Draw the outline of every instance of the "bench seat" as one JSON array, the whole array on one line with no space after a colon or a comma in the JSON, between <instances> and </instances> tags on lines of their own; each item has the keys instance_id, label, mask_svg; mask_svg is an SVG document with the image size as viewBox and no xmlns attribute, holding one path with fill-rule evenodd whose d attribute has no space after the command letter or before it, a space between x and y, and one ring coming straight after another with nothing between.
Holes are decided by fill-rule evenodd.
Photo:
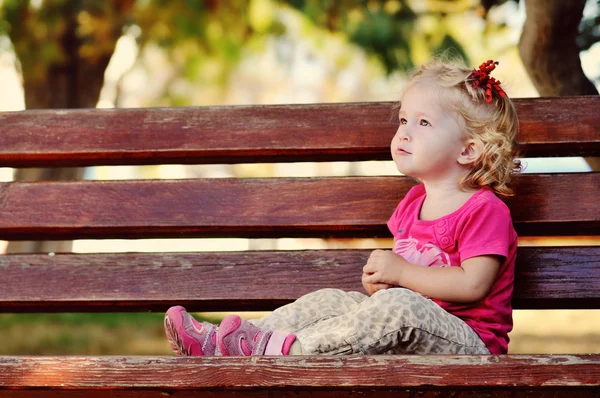
<instances>
[{"instance_id":1,"label":"bench seat","mask_svg":"<svg viewBox=\"0 0 600 398\"><path fill-rule=\"evenodd\" d=\"M400 355L382 356L238 357L175 358L163 357L22 357L0 358L0 366L3 370L3 388L13 389L14 397L22 398L39 396L39 389L51 390L53 396L80 396L85 389L85 396L91 397L111 395L125 396L140 395L145 397L186 396L201 393L217 396L334 396L358 396L433 397L446 396L461 397L474 396L511 397L563 397L598 396L598 382L600 378L600 355L540 355L496 356L474 355L470 356L436 355L420 356Z\"/></svg>"}]
</instances>

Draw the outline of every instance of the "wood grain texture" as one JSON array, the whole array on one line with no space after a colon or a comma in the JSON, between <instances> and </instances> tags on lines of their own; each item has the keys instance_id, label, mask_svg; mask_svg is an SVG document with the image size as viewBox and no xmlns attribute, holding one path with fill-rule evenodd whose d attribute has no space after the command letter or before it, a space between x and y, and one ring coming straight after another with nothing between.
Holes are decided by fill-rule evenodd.
<instances>
[{"instance_id":1,"label":"wood grain texture","mask_svg":"<svg viewBox=\"0 0 600 398\"><path fill-rule=\"evenodd\" d=\"M362 160L390 160L389 145L398 123L390 102L366 103L168 108L121 109L37 110L0 113L0 167L72 166L181 163L186 164L221 163ZM582 97L538 98L514 99L520 120L522 151L528 157L547 156L598 156L600 152L600 97Z\"/></svg>"},{"instance_id":2,"label":"wood grain texture","mask_svg":"<svg viewBox=\"0 0 600 398\"><path fill-rule=\"evenodd\" d=\"M395 392L401 396L422 396L420 392L427 394L455 391L460 397L485 390L499 397L598 396L597 386L600 379L600 355L558 355L460 356L447 355L399 356L354 356L338 357L316 356L294 357L200 357L193 358L153 357L0 357L0 394L22 392L18 397L34 397L41 393L77 392L81 394L99 390L105 394L127 393L146 397L152 391L159 391L167 395L188 392L211 392L216 395L231 396L249 393L261 396L282 396L313 393L320 396L373 394L377 392Z\"/></svg>"},{"instance_id":3,"label":"wood grain texture","mask_svg":"<svg viewBox=\"0 0 600 398\"><path fill-rule=\"evenodd\" d=\"M207 179L195 180L40 182L29 183L17 182L0 184L0 239L13 240L27 239L122 238L184 237L359 237L390 236L385 224L401 199L414 183L405 177L344 177L334 178ZM516 230L521 235L598 235L600 228L597 203L600 185L600 173L522 175L517 182L518 196L507 201L512 213Z\"/></svg>"},{"instance_id":4,"label":"wood grain texture","mask_svg":"<svg viewBox=\"0 0 600 398\"><path fill-rule=\"evenodd\" d=\"M184 305L189 311L227 311L272 310L315 290L331 287L364 292L360 280L361 271L371 250L311 250L307 251L272 251L144 254L138 253L116 254L0 255L0 312L145 311L163 312L172 305ZM519 248L515 281L514 308L600 308L600 246L594 247L541 247Z\"/></svg>"}]
</instances>

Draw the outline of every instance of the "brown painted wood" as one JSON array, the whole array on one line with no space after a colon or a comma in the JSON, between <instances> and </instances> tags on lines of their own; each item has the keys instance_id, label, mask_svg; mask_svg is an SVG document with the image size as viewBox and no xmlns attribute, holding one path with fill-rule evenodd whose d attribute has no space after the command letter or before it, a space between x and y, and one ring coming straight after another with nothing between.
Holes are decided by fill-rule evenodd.
<instances>
[{"instance_id":1,"label":"brown painted wood","mask_svg":"<svg viewBox=\"0 0 600 398\"><path fill-rule=\"evenodd\" d=\"M390 102L290 105L125 109L36 110L0 113L0 167L79 166L120 164L205 163L283 162L298 161L375 160L390 159L389 143L397 127L397 121ZM514 99L520 118L522 150L526 156L598 156L600 152L600 96Z\"/></svg>"},{"instance_id":2,"label":"brown painted wood","mask_svg":"<svg viewBox=\"0 0 600 398\"><path fill-rule=\"evenodd\" d=\"M103 181L13 183L0 183L0 240L37 239L106 238L113 237L136 238L167 237L270 237L333 236L340 237L363 236L390 236L385 224L399 201L414 183L404 177L345 177L337 178L206 179L201 180ZM597 202L600 184L600 173L522 175L517 184L518 196L508 201L517 231L520 235L595 235L600 231Z\"/></svg>"},{"instance_id":3,"label":"brown painted wood","mask_svg":"<svg viewBox=\"0 0 600 398\"><path fill-rule=\"evenodd\" d=\"M405 394L399 396L422 396L419 392L427 394L456 392L461 397L477 392L488 391L499 397L528 396L565 396L569 392L578 396L597 397L600 377L600 355L557 355L459 356L447 355L399 356L349 356L335 357L321 356L287 357L202 357L198 358L150 357L0 357L0 394L22 391L20 397L33 397L42 392L83 392L100 390L106 394L127 393L144 396L152 390L178 395L185 392L212 392L216 395L238 396L247 392L264 396L269 392L278 396L314 393L326 396L336 394L357 396L364 392L374 396L377 391Z\"/></svg>"},{"instance_id":4,"label":"brown painted wood","mask_svg":"<svg viewBox=\"0 0 600 398\"><path fill-rule=\"evenodd\" d=\"M394 389L389 388L362 390L338 390L309 389L299 386L294 388L278 389L263 389L243 390L243 397L260 398L277 398L281 397L316 398L347 397L389 398L437 398L449 396L455 398L471 398L475 397L498 398L579 398L598 397L598 393L591 388L577 389L570 387L524 390L526 389L512 390L508 387L491 390L471 389L445 389L441 391L426 388ZM224 389L204 390L200 393L194 390L173 391L152 390L119 390L115 392L111 392L109 396L122 398L139 397L148 398L152 397L161 398L172 396L179 398L198 397L199 393L204 397L240 397L240 392L236 390ZM22 390L10 391L7 395L11 398L56 397L64 398L79 397L83 395L87 398L103 398L107 396L107 391L102 389L94 390Z\"/></svg>"},{"instance_id":5,"label":"brown painted wood","mask_svg":"<svg viewBox=\"0 0 600 398\"><path fill-rule=\"evenodd\" d=\"M512 390L508 387L493 390L467 389L446 389L439 391L422 387L418 389L392 389L388 388L363 390L338 390L309 389L299 386L294 388L278 389L263 389L243 390L243 397L260 398L277 398L281 397L316 398L347 397L389 398L438 398L447 396L455 398L471 398L475 397L498 398L579 398L598 397L598 393L591 388L577 389L570 387L524 390L526 389ZM240 397L240 392L236 390L224 389L204 390L200 393L194 390L173 391L152 390L119 390L115 392L111 392L109 396L122 398L139 397L148 398L152 397L161 398L172 396L179 398L198 397L199 393L204 397ZM107 391L102 389L94 390L22 390L10 391L8 397L13 398L52 397L68 398L85 396L87 398L103 398L107 396Z\"/></svg>"},{"instance_id":6,"label":"brown painted wood","mask_svg":"<svg viewBox=\"0 0 600 398\"><path fill-rule=\"evenodd\" d=\"M147 311L163 312L172 305L184 305L189 311L226 311L271 310L318 289L331 287L364 292L359 277L371 250L309 250L305 251L269 251L197 253L125 254L0 255L0 312ZM600 247L522 247L518 251L514 304L515 308L600 308Z\"/></svg>"}]
</instances>

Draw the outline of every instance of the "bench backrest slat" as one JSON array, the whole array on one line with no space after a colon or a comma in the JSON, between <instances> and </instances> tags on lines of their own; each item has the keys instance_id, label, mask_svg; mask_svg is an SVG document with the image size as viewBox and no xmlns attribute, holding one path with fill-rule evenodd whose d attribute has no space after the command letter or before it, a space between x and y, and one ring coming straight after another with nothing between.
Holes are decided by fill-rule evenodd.
<instances>
[{"instance_id":1,"label":"bench backrest slat","mask_svg":"<svg viewBox=\"0 0 600 398\"><path fill-rule=\"evenodd\" d=\"M0 266L3 290L0 302L0 312L15 311L164 311L171 305L185 305L187 309L200 311L247 310L270 310L294 300L302 295L321 288L331 287L333 280L336 288L363 291L358 276L371 250L308 250L304 251L270 251L197 253L125 254L17 255L0 256ZM519 247L514 298L514 308L598 308L600 303L600 247ZM211 283L201 283L208 274ZM256 280L261 280L261 289L256 288Z\"/></svg>"},{"instance_id":2,"label":"bench backrest slat","mask_svg":"<svg viewBox=\"0 0 600 398\"><path fill-rule=\"evenodd\" d=\"M335 178L207 179L136 181L112 181L0 183L0 239L31 239L181 237L250 237L319 236L358 237L389 236L385 224L399 201L414 183L405 177L343 177ZM586 235L600 232L600 219L597 212L600 173L577 173L569 174L521 175L516 184L519 196L508 200L517 231L522 235Z\"/></svg>"},{"instance_id":3,"label":"bench backrest slat","mask_svg":"<svg viewBox=\"0 0 600 398\"><path fill-rule=\"evenodd\" d=\"M391 102L377 103L360 103L220 107L83 110L46 110L0 113L0 167L71 166L123 164L206 163L227 163L291 161L377 160L390 159L389 144L398 124ZM579 97L514 99L520 116L522 152L528 157L551 156L591 156L600 152L600 121L597 115L600 108L600 97Z\"/></svg>"}]
</instances>

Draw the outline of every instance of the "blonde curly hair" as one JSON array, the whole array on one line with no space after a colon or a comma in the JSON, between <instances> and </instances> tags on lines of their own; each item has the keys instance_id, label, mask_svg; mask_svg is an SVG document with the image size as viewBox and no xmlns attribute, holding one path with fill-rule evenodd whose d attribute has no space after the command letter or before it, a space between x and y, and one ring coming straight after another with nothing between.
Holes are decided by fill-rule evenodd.
<instances>
[{"instance_id":1,"label":"blonde curly hair","mask_svg":"<svg viewBox=\"0 0 600 398\"><path fill-rule=\"evenodd\" d=\"M480 143L481 152L468 171L459 181L459 188L464 189L478 189L482 187L489 187L499 196L514 196L513 190L507 185L513 176L521 171L521 163L518 159L518 147L517 138L519 127L518 117L513 103L507 95L501 96L495 92L490 103L486 102L486 94L483 85L473 89L471 75L473 70L456 61L449 62L437 59L427 63L414 73L403 92L421 81L431 83L440 88L440 98L443 106L459 115L459 120L465 139L472 139Z\"/></svg>"}]
</instances>

